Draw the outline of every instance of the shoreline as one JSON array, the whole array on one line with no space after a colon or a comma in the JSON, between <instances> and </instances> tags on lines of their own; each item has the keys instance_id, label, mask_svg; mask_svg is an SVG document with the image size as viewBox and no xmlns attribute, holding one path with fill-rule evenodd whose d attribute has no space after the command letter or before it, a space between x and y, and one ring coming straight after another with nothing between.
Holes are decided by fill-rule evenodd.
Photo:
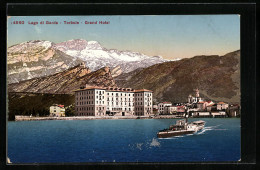
<instances>
[{"instance_id":1,"label":"shoreline","mask_svg":"<svg viewBox=\"0 0 260 170\"><path fill-rule=\"evenodd\" d=\"M111 116L82 116L64 117L38 117L20 116L15 116L15 120L13 121L36 121L53 120L90 120L107 119L114 119L112 120L121 119L179 119L177 118L182 119L185 117L179 117L175 115L160 115L151 117L147 116ZM204 118L202 117L193 117L196 118Z\"/></svg>"},{"instance_id":2,"label":"shoreline","mask_svg":"<svg viewBox=\"0 0 260 170\"><path fill-rule=\"evenodd\" d=\"M50 120L89 120L106 119L165 119L176 118L176 116L160 116L156 117L142 116L108 116L82 116L64 117L38 117L20 116L16 116L15 119L15 121L33 121Z\"/></svg>"}]
</instances>

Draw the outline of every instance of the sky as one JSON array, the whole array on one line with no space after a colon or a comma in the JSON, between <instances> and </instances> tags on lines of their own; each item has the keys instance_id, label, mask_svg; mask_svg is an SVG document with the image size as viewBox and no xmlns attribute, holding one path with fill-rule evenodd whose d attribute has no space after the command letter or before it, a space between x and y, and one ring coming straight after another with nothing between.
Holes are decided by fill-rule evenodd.
<instances>
[{"instance_id":1,"label":"sky","mask_svg":"<svg viewBox=\"0 0 260 170\"><path fill-rule=\"evenodd\" d=\"M104 47L108 49L128 50L145 54L151 56L161 56L166 59L183 58L189 58L198 55L222 55L240 49L240 19L239 15L152 15L114 16L23 16L8 16L7 25L7 47L31 40L47 40L56 43L67 41L73 39L84 39L88 41L98 41ZM64 24L64 21L71 22L79 22L79 24ZM97 24L89 24L85 24L85 21L91 22L97 20ZM98 24L100 21L108 21L110 24ZM46 24L46 21L52 22L56 21L59 24ZM15 24L14 21L23 21L24 24ZM33 22L39 22L35 25L31 24ZM39 23L44 20L44 24Z\"/></svg>"}]
</instances>

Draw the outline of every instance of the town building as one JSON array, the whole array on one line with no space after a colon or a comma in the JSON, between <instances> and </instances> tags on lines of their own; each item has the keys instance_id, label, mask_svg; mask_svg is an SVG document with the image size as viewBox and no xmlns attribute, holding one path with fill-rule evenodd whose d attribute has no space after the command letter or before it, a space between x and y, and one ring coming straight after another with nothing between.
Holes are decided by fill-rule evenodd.
<instances>
[{"instance_id":1,"label":"town building","mask_svg":"<svg viewBox=\"0 0 260 170\"><path fill-rule=\"evenodd\" d=\"M195 97L194 97L191 95L188 96L188 103L190 104L197 103L203 101L199 94L199 89L195 89L194 92L195 90Z\"/></svg>"},{"instance_id":2,"label":"town building","mask_svg":"<svg viewBox=\"0 0 260 170\"><path fill-rule=\"evenodd\" d=\"M89 86L87 85L82 87L78 90L75 90L75 111L77 116L108 116L106 115L115 116L130 116L134 115L139 116L148 116L153 113L152 102L152 91L145 89L135 90L131 88L119 88L109 87L105 88L96 86Z\"/></svg>"},{"instance_id":3,"label":"town building","mask_svg":"<svg viewBox=\"0 0 260 170\"><path fill-rule=\"evenodd\" d=\"M164 114L175 114L177 111L177 106L165 106L164 109Z\"/></svg>"},{"instance_id":4,"label":"town building","mask_svg":"<svg viewBox=\"0 0 260 170\"><path fill-rule=\"evenodd\" d=\"M228 108L228 104L223 102L219 102L218 104L217 102L217 110L226 110Z\"/></svg>"},{"instance_id":5,"label":"town building","mask_svg":"<svg viewBox=\"0 0 260 170\"><path fill-rule=\"evenodd\" d=\"M229 105L228 109L226 111L228 115L228 116L233 117L239 117L240 115L240 106L237 104L232 104L230 105Z\"/></svg>"},{"instance_id":6,"label":"town building","mask_svg":"<svg viewBox=\"0 0 260 170\"><path fill-rule=\"evenodd\" d=\"M210 108L206 108L209 106L214 105L214 102L210 101L201 101L197 103L197 107L199 111L208 111L206 110Z\"/></svg>"},{"instance_id":7,"label":"town building","mask_svg":"<svg viewBox=\"0 0 260 170\"><path fill-rule=\"evenodd\" d=\"M217 104L210 104L206 107L206 111L210 112L213 111L217 111Z\"/></svg>"},{"instance_id":8,"label":"town building","mask_svg":"<svg viewBox=\"0 0 260 170\"><path fill-rule=\"evenodd\" d=\"M50 116L53 117L61 117L65 116L65 110L64 105L61 105L55 104L51 106L50 109Z\"/></svg>"},{"instance_id":9,"label":"town building","mask_svg":"<svg viewBox=\"0 0 260 170\"><path fill-rule=\"evenodd\" d=\"M170 102L161 102L163 103L159 103L158 106L158 110L159 114L164 114L165 112L164 111L165 107L172 106L172 103Z\"/></svg>"}]
</instances>

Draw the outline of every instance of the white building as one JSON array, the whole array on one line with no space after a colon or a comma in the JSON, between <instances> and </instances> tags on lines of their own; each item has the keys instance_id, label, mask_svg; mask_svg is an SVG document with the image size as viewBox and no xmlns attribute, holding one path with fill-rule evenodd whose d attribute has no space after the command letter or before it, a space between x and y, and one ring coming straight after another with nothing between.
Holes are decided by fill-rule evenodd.
<instances>
[{"instance_id":1,"label":"white building","mask_svg":"<svg viewBox=\"0 0 260 170\"><path fill-rule=\"evenodd\" d=\"M228 104L223 102L219 102L218 104L217 102L217 110L226 110L228 108Z\"/></svg>"},{"instance_id":2,"label":"white building","mask_svg":"<svg viewBox=\"0 0 260 170\"><path fill-rule=\"evenodd\" d=\"M165 107L170 106L172 106L172 103L170 102L161 102L163 103L159 103L158 106L158 113L160 114L164 114Z\"/></svg>"},{"instance_id":3,"label":"white building","mask_svg":"<svg viewBox=\"0 0 260 170\"><path fill-rule=\"evenodd\" d=\"M85 86L80 89L75 91L75 109L76 115L81 116L104 116L108 115L125 116L137 115L138 116L146 116L151 115L153 110L152 107L152 91L145 89L136 90L129 88L114 88L112 87L104 88L96 86Z\"/></svg>"},{"instance_id":4,"label":"white building","mask_svg":"<svg viewBox=\"0 0 260 170\"><path fill-rule=\"evenodd\" d=\"M64 105L60 105L56 104L50 107L50 116L55 117L60 117L65 116L65 110Z\"/></svg>"},{"instance_id":5,"label":"white building","mask_svg":"<svg viewBox=\"0 0 260 170\"><path fill-rule=\"evenodd\" d=\"M193 90L195 91L195 97L194 97L191 95L188 96L188 103L192 104L193 103L197 103L203 101L199 94L199 90L197 89Z\"/></svg>"},{"instance_id":6,"label":"white building","mask_svg":"<svg viewBox=\"0 0 260 170\"><path fill-rule=\"evenodd\" d=\"M177 112L177 108L179 107L175 106L165 106L164 108L164 112L162 113L167 114L173 114Z\"/></svg>"}]
</instances>

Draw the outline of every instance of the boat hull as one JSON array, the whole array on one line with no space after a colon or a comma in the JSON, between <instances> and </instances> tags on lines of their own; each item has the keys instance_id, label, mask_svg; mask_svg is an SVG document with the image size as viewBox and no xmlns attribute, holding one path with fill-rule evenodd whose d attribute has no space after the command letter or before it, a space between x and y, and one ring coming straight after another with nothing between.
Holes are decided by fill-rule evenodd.
<instances>
[{"instance_id":1,"label":"boat hull","mask_svg":"<svg viewBox=\"0 0 260 170\"><path fill-rule=\"evenodd\" d=\"M166 132L158 132L157 135L158 138L167 138L171 137L184 135L188 134L192 134L196 132L194 131L168 131Z\"/></svg>"}]
</instances>

